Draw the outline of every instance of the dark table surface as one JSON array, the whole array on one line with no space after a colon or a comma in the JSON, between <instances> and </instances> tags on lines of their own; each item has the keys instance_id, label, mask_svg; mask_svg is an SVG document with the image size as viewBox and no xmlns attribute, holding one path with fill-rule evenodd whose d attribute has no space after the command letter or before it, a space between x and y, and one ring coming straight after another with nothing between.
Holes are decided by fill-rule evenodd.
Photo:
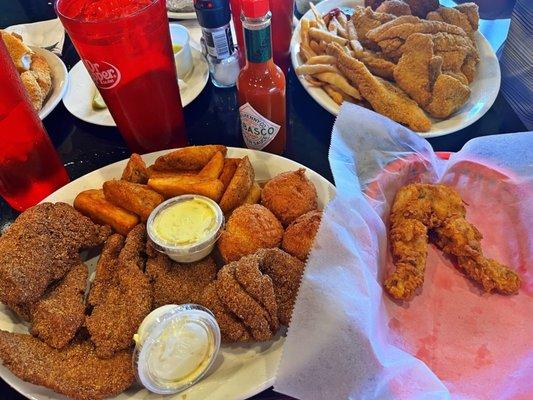
<instances>
[{"instance_id":1,"label":"dark table surface","mask_svg":"<svg viewBox=\"0 0 533 400\"><path fill-rule=\"evenodd\" d=\"M72 180L106 165L128 157L130 153L116 128L104 127L86 123L71 115L61 102L52 113L44 119L44 124L63 161ZM288 113L288 141L285 156L311 168L332 182L332 177L327 157L334 116L323 109L306 93L294 73L290 70L287 81ZM241 145L236 93L235 89L219 89L209 83L203 91L185 110L186 125L190 144L221 143L234 146ZM491 109L481 119L469 127L452 134L428 140L436 151L458 151L470 138L501 133L519 132L527 130L500 93ZM55 17L51 1L39 0L0 1L0 29L14 24L40 21ZM19 215L0 198L0 233ZM80 59L67 36L62 57L69 71ZM7 400L20 400L25 399L0 379L0 398ZM268 390L252 398L256 400L279 399L290 399L271 390Z\"/></svg>"}]
</instances>

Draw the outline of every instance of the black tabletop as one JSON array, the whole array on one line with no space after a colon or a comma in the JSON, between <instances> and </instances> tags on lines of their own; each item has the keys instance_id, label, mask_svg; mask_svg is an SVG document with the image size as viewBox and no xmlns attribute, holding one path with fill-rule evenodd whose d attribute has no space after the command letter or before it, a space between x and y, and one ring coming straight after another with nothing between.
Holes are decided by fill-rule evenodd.
<instances>
[{"instance_id":1,"label":"black tabletop","mask_svg":"<svg viewBox=\"0 0 533 400\"><path fill-rule=\"evenodd\" d=\"M130 153L116 128L88 124L76 118L60 103L44 121L45 127L60 155L72 180L106 165L128 157ZM310 97L299 82L293 71L287 75L288 127L287 149L284 155L312 169L332 182L332 177L327 158L331 132L335 117L327 112ZM190 144L220 143L232 146L241 146L237 98L235 89L219 89L209 83L200 95L185 108L186 127ZM491 109L476 123L458 132L428 140L436 151L458 151L469 140L475 137L500 133L520 132L526 129L500 93ZM55 18L51 0L13 0L0 2L0 29L11 25ZM19 215L0 198L0 233ZM72 68L80 59L67 36L62 57L68 69ZM24 399L0 379L0 397L7 400ZM259 400L288 398L271 391L267 391L253 398Z\"/></svg>"}]
</instances>

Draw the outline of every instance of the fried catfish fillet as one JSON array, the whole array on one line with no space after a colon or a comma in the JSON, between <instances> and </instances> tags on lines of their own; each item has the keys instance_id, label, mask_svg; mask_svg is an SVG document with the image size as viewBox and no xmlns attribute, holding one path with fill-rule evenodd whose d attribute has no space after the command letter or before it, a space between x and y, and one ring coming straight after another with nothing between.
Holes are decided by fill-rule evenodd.
<instances>
[{"instance_id":1,"label":"fried catfish fillet","mask_svg":"<svg viewBox=\"0 0 533 400\"><path fill-rule=\"evenodd\" d=\"M328 45L327 52L337 57L338 62L337 66L346 77L355 84L364 98L369 101L375 111L392 119L397 122L407 125L411 129L418 132L423 132L428 131L431 127L431 122L417 104L400 90L390 83L373 76L363 63L347 55L344 51L338 44L333 43Z\"/></svg>"},{"instance_id":2,"label":"fried catfish fillet","mask_svg":"<svg viewBox=\"0 0 533 400\"><path fill-rule=\"evenodd\" d=\"M140 224L128 234L123 247L118 255L118 262L114 258L120 246L120 238L114 234L107 242L97 267L94 287L90 290L96 292L89 294L89 303L93 308L91 314L86 317L86 325L92 341L95 345L97 356L107 358L118 352L131 346L133 337L143 319L152 310L152 290L147 276L143 273L144 265L144 254L146 234L144 225Z\"/></svg>"},{"instance_id":3,"label":"fried catfish fillet","mask_svg":"<svg viewBox=\"0 0 533 400\"><path fill-rule=\"evenodd\" d=\"M67 345L74 337L78 330L83 324L85 317L85 307L84 296L87 283L88 273L87 267L82 263L69 271L62 281L32 308L32 322L31 333L39 338L52 347L60 349Z\"/></svg>"},{"instance_id":4,"label":"fried catfish fillet","mask_svg":"<svg viewBox=\"0 0 533 400\"><path fill-rule=\"evenodd\" d=\"M61 350L54 349L31 335L7 332L0 329L0 357L4 365L18 377L28 382L46 387L77 400L98 400L117 395L132 385L135 379L131 358L132 354L130 350L118 352L112 358L102 359L97 356L93 344L87 341L76 341Z\"/></svg>"},{"instance_id":5,"label":"fried catfish fillet","mask_svg":"<svg viewBox=\"0 0 533 400\"><path fill-rule=\"evenodd\" d=\"M374 11L369 7L355 7L354 12L351 18L356 30L358 39L364 47L374 50L379 50L379 46L374 41L367 38L367 34L369 31L395 19L395 15Z\"/></svg>"},{"instance_id":6,"label":"fried catfish fillet","mask_svg":"<svg viewBox=\"0 0 533 400\"><path fill-rule=\"evenodd\" d=\"M110 232L109 228L96 225L69 205L65 203L43 203L30 208L20 215L0 238L0 301L19 306L34 303L42 297L51 282L61 279L72 268L81 262L79 255L80 250L96 246L100 244L106 239Z\"/></svg>"}]
</instances>

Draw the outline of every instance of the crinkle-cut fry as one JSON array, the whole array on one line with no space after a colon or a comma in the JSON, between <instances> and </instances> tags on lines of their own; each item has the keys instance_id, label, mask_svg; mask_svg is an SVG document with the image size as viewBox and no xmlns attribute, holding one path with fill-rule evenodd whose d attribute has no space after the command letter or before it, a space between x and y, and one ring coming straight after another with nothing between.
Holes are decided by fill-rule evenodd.
<instances>
[{"instance_id":1,"label":"crinkle-cut fry","mask_svg":"<svg viewBox=\"0 0 533 400\"><path fill-rule=\"evenodd\" d=\"M333 65L336 64L336 59L334 56L324 55L318 55L310 58L306 61L306 64L310 65L319 64L329 64Z\"/></svg>"},{"instance_id":2,"label":"crinkle-cut fry","mask_svg":"<svg viewBox=\"0 0 533 400\"><path fill-rule=\"evenodd\" d=\"M358 90L354 87L350 85L344 76L337 73L326 72L315 75L316 78L324 82L328 83L337 87L344 92L352 97L356 99L362 99L362 98Z\"/></svg>"},{"instance_id":3,"label":"crinkle-cut fry","mask_svg":"<svg viewBox=\"0 0 533 400\"><path fill-rule=\"evenodd\" d=\"M325 86L326 84L327 83L318 80L308 75L307 75L303 77L305 78L304 79L309 82L312 86L319 87Z\"/></svg>"},{"instance_id":4,"label":"crinkle-cut fry","mask_svg":"<svg viewBox=\"0 0 533 400\"><path fill-rule=\"evenodd\" d=\"M337 91L333 86L329 85L325 85L323 88L326 92L332 99L333 101L339 105L341 105L344 100L343 96L342 96L341 92Z\"/></svg>"},{"instance_id":5,"label":"crinkle-cut fry","mask_svg":"<svg viewBox=\"0 0 533 400\"><path fill-rule=\"evenodd\" d=\"M325 72L332 72L337 73L339 72L334 65L324 64L315 64L309 65L305 64L296 67L295 71L297 75L310 75L317 74Z\"/></svg>"},{"instance_id":6,"label":"crinkle-cut fry","mask_svg":"<svg viewBox=\"0 0 533 400\"><path fill-rule=\"evenodd\" d=\"M323 41L327 43L334 42L344 46L348 42L347 39L341 37L328 31L323 30L316 28L309 28L309 34L310 38L319 41Z\"/></svg>"}]
</instances>

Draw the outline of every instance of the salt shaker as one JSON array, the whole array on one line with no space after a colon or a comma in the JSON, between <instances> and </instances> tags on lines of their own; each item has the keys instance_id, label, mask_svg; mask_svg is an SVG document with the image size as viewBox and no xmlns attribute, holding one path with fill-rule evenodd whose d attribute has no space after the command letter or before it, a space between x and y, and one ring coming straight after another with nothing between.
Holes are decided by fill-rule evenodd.
<instances>
[{"instance_id":1,"label":"salt shaker","mask_svg":"<svg viewBox=\"0 0 533 400\"><path fill-rule=\"evenodd\" d=\"M239 71L238 54L234 45L230 26L231 14L229 6L229 0L194 0L194 6L199 23L202 29L202 46L204 54L208 61L211 79L214 85L218 87L225 88L235 86Z\"/></svg>"}]
</instances>

